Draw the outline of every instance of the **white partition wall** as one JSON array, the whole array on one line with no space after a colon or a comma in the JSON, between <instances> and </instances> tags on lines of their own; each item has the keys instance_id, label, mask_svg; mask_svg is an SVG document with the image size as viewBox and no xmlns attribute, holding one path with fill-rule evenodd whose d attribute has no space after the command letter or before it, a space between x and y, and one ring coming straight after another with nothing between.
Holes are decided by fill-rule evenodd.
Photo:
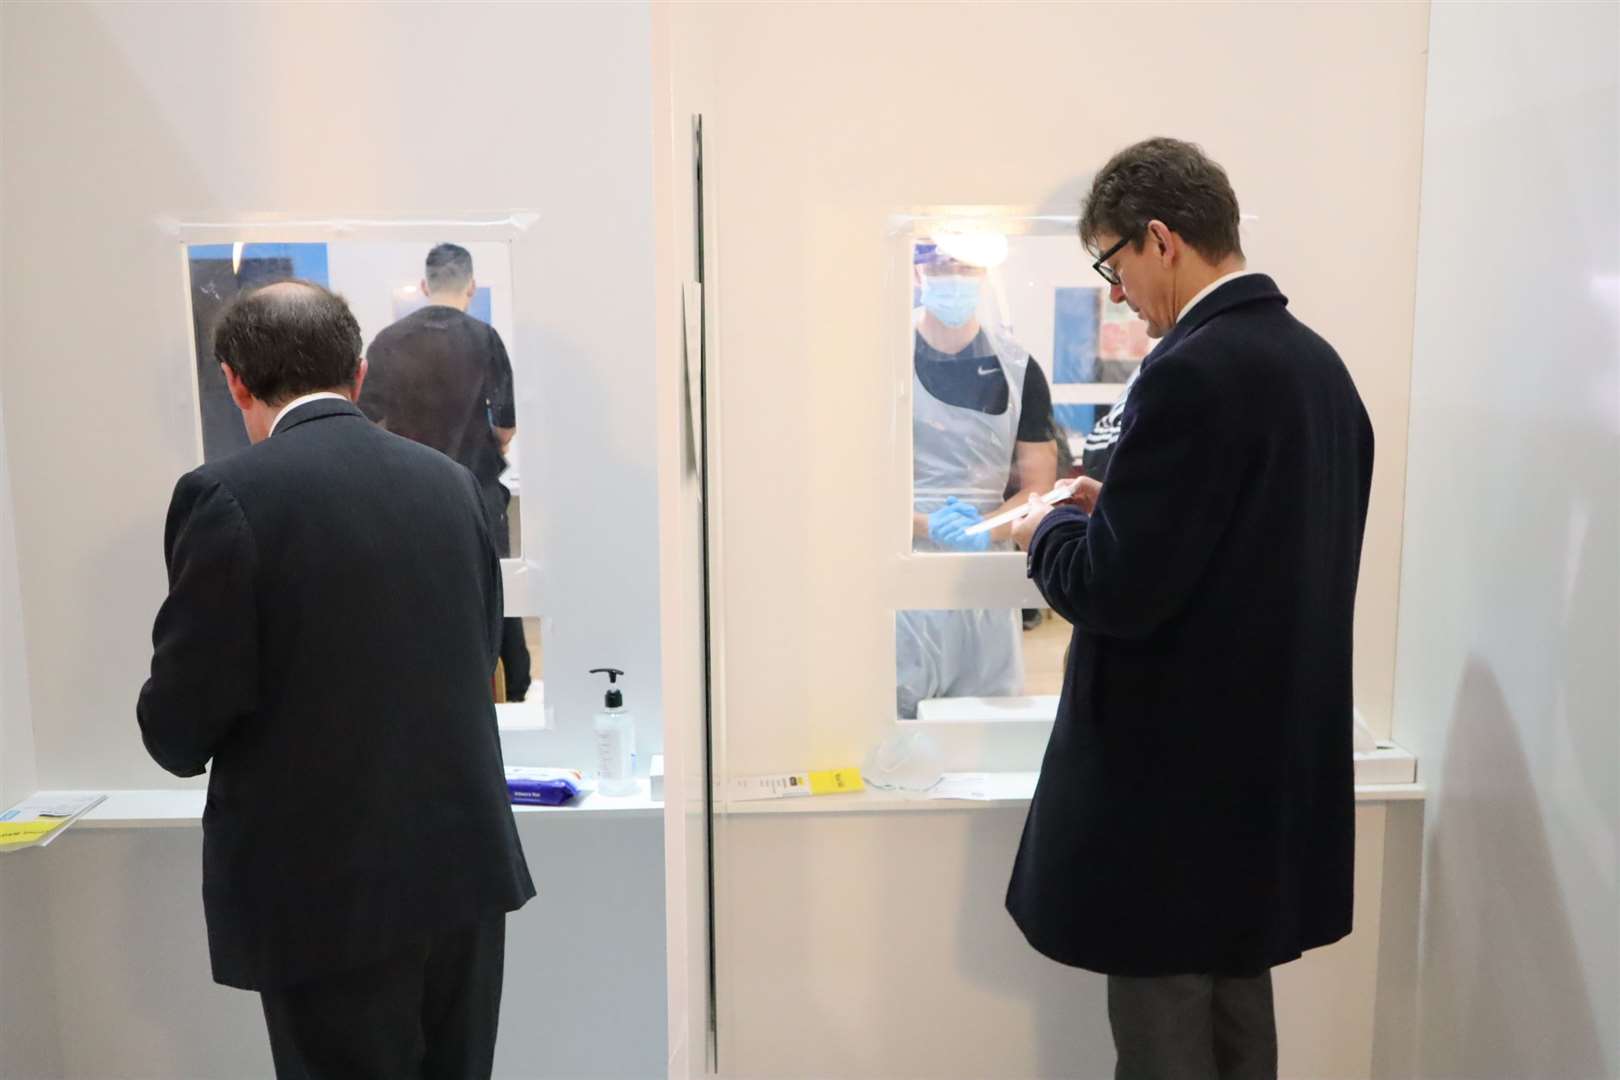
<instances>
[{"instance_id":1,"label":"white partition wall","mask_svg":"<svg viewBox=\"0 0 1620 1080\"><path fill-rule=\"evenodd\" d=\"M1121 146L1152 133L1195 139L1228 168L1246 212L1250 266L1275 274L1296 313L1339 347L1370 408L1379 448L1358 612L1356 698L1378 732L1387 735L1392 686L1427 10L1423 5L780 5L682 5L674 18L702 43L702 63L674 70L675 116L705 112L710 291L716 605L717 784L739 776L858 765L894 708L894 618L881 607L889 564L872 556L894 516L889 479L895 410L888 344L892 266L884 235L889 216L923 207L993 205L1072 215L1089 174ZM716 847L719 1059L726 1075L871 1077L1102 1076L1113 1068L1099 979L1045 962L1021 942L1001 906L1023 810L1016 806L840 813L833 800L807 799L800 813L722 813ZM1289 1076L1370 1075L1387 808L1367 803L1359 812L1357 933L1280 973L1284 1067ZM948 768L971 769L992 758L1037 757L1046 729L974 726L944 736ZM1051 342L1027 342L1039 360L1050 361Z\"/></svg>"},{"instance_id":2,"label":"white partition wall","mask_svg":"<svg viewBox=\"0 0 1620 1080\"><path fill-rule=\"evenodd\" d=\"M1421 946L1420 1076L1489 1080L1610 1077L1620 1074L1620 782L1620 362L1620 9L1612 4L1449 4L1435 6L1431 31L1395 717L1397 738L1417 750L1429 788Z\"/></svg>"},{"instance_id":3,"label":"white partition wall","mask_svg":"<svg viewBox=\"0 0 1620 1080\"><path fill-rule=\"evenodd\" d=\"M591 763L590 712L602 702L588 667L620 666L648 754L661 740L659 521L654 369L651 21L649 5L8 4L0 14L3 55L3 363L4 429L22 593L20 610L1 594L9 666L14 615L25 630L37 788L153 788L179 785L145 758L132 710L149 659L151 620L164 593L162 521L175 478L196 463L182 264L164 219L227 220L254 213L298 219L429 217L531 210L538 215L514 261L513 353L535 358L540 380L519 407L526 517L544 552L545 682L558 727L509 739L508 761ZM195 825L173 832L71 830L48 850L11 856L0 867L0 898L48 924L23 942L6 929L4 987L31 989L2 1020L30 1032L27 1044L5 1039L5 1074L78 1077L264 1075L269 1059L252 997L209 984L199 906L193 903L201 848ZM512 922L502 1075L646 1077L664 1068L662 821L651 809L637 819L524 816L521 831L541 895ZM119 978L106 978L73 942L96 942L119 951ZM152 894L173 899L150 933L130 918ZM7 775L13 762L12 668L5 668Z\"/></svg>"},{"instance_id":4,"label":"white partition wall","mask_svg":"<svg viewBox=\"0 0 1620 1080\"><path fill-rule=\"evenodd\" d=\"M27 685L26 647L22 631L20 588L14 534L14 514L9 481L11 461L6 444L3 403L0 399L0 806L7 806L35 790L33 733ZM30 986L18 975L46 962L35 928L27 924L28 912L39 910L39 896L27 886L8 883L4 868L0 868L0 1076L16 1074L23 1062L36 1061L43 1048L55 1041L54 1032L40 1032L32 1021L37 1015Z\"/></svg>"},{"instance_id":5,"label":"white partition wall","mask_svg":"<svg viewBox=\"0 0 1620 1080\"><path fill-rule=\"evenodd\" d=\"M582 722L556 734L575 756L589 752L588 713L601 701L585 669L611 664L629 671L628 697L654 750L660 739L657 634L623 629L657 617L652 278L650 17L645 7L332 6L102 5L22 7L6 11L6 203L29 208L5 217L7 435L19 462L12 477L37 728L38 783L55 787L153 787L170 782L145 756L129 714L149 657L150 620L163 593L161 522L175 477L195 464L181 265L164 219L231 221L253 213L296 219L431 217L525 209L539 216L514 252L514 354L532 358L539 378L519 412L526 481L549 492L550 505L534 524L548 559L541 588L552 602L547 694L560 715ZM441 77L461 86L459 99L432 86Z\"/></svg>"},{"instance_id":6,"label":"white partition wall","mask_svg":"<svg viewBox=\"0 0 1620 1080\"><path fill-rule=\"evenodd\" d=\"M2 401L0 401L0 805L8 805L35 789L34 741L28 690L27 653L21 613L21 591L16 554L15 521L10 482L11 466L6 444Z\"/></svg>"},{"instance_id":7,"label":"white partition wall","mask_svg":"<svg viewBox=\"0 0 1620 1080\"><path fill-rule=\"evenodd\" d=\"M1392 680L1427 9L1424 5L777 5L692 5L687 16L706 28L715 105L709 111L710 211L715 217L719 364L726 366L721 400L725 461L724 491L774 488L785 464L795 499L831 500L851 520L872 520L886 493L867 481L867 433L887 432L891 401L858 391L880 354L886 216L922 206L1007 205L1073 215L1088 175L1116 149L1149 133L1173 133L1199 141L1227 167L1246 211L1251 264L1275 275L1296 313L1336 345L1356 378L1379 438L1357 632L1357 700L1378 732L1387 733ZM870 691L847 678L842 658L877 645L818 632L792 615L821 595L814 582L838 579L866 547L855 530L795 531L794 503L765 516L733 501L723 511L738 519L725 559L768 551L771 563L801 571L795 580L740 601L781 615L748 621L760 650L799 658L782 678L737 685L729 708L758 716L814 700L833 715ZM735 764L752 769L783 750L802 758L828 730L824 724L730 733ZM1164 75L1126 89L1110 66L1110 45L1147 37L1171 50ZM839 71L834 80L790 78L810 54ZM974 95L942 95L929 88L947 76L982 84ZM1030 344L1039 359L1049 359L1048 343Z\"/></svg>"}]
</instances>

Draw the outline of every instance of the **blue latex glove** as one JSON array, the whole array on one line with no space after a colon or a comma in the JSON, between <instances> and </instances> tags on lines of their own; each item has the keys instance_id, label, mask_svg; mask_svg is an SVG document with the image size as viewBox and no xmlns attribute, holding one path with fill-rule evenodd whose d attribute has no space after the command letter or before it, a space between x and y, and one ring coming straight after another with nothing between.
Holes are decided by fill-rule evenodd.
<instances>
[{"instance_id":1,"label":"blue latex glove","mask_svg":"<svg viewBox=\"0 0 1620 1080\"><path fill-rule=\"evenodd\" d=\"M977 509L953 496L947 499L946 504L929 515L929 537L936 543L951 550L966 552L984 552L990 549L990 530L970 536L965 535L965 530L983 520Z\"/></svg>"}]
</instances>

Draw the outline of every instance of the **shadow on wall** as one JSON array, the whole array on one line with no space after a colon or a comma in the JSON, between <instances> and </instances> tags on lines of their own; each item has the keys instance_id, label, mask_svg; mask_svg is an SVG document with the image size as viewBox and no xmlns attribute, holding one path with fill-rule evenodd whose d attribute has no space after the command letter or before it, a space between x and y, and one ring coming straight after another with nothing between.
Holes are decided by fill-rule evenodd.
<instances>
[{"instance_id":1,"label":"shadow on wall","mask_svg":"<svg viewBox=\"0 0 1620 1080\"><path fill-rule=\"evenodd\" d=\"M85 5L8 5L4 14L6 199L31 211L5 218L7 252L28 251L26 264L7 262L5 323L7 435L14 450L12 475L40 784L59 787L127 787L140 775L159 785L174 779L146 763L133 713L136 693L147 674L152 620L165 590L162 551L165 511L176 477L196 465L191 366L177 242L144 211L155 205L207 212L216 202L203 164L189 156L161 102L145 86L101 9ZM119 163L113 184L106 169L84 167L90 159ZM16 107L22 101L53 103L48 107Z\"/></svg>"},{"instance_id":2,"label":"shadow on wall","mask_svg":"<svg viewBox=\"0 0 1620 1080\"><path fill-rule=\"evenodd\" d=\"M1573 934L1561 879L1552 856L1546 824L1512 712L1491 669L1476 656L1465 667L1458 691L1444 767L1445 781L1427 852L1429 891L1425 907L1424 1077L1465 1077L1469 1080L1598 1080L1606 1075L1602 1036L1583 972L1583 962L1612 965L1617 940L1611 931L1606 955L1583 957ZM1613 878L1607 882L1608 906L1616 909Z\"/></svg>"},{"instance_id":3,"label":"shadow on wall","mask_svg":"<svg viewBox=\"0 0 1620 1080\"><path fill-rule=\"evenodd\" d=\"M1492 355L1469 356L1467 375L1452 381L1472 417L1451 446L1448 482L1466 486L1469 527L1448 534L1471 569L1465 593L1448 599L1485 613L1461 643L1467 655L1438 746L1436 797L1426 854L1421 1022L1424 1078L1596 1080L1620 1075L1620 857L1620 789L1614 774L1620 755L1620 683L1615 652L1620 630L1620 418L1616 410L1616 310L1595 293L1588 268L1612 266L1613 204L1614 151L1597 173L1571 148L1588 138L1566 119L1551 137L1539 130L1552 121L1542 112L1526 110L1496 120L1484 133L1501 146L1548 147L1523 174L1493 181L1492 198L1507 205L1526 197L1559 209L1541 228L1580 241L1527 269L1561 305L1555 316L1533 320L1509 306L1490 317ZM1613 101L1596 92L1559 100L1563 117L1614 116ZM1494 454L1511 425L1513 451L1499 467L1475 470L1474 463ZM1446 150L1457 157L1474 152L1484 136L1471 128ZM1522 406L1520 415L1485 411L1506 398Z\"/></svg>"},{"instance_id":4,"label":"shadow on wall","mask_svg":"<svg viewBox=\"0 0 1620 1080\"><path fill-rule=\"evenodd\" d=\"M1614 5L1438 5L1433 5L1412 421L1402 605L1406 697L1418 707L1408 721L1426 734L1424 771L1434 782L1426 856L1421 989L1422 1075L1427 1078L1588 1080L1620 1074L1620 852L1620 727L1616 647L1620 630L1620 307L1614 296L1619 177ZM1500 209L1537 206L1531 220ZM1546 305L1522 303L1528 286Z\"/></svg>"},{"instance_id":5,"label":"shadow on wall","mask_svg":"<svg viewBox=\"0 0 1620 1080\"><path fill-rule=\"evenodd\" d=\"M6 199L31 211L5 218L7 251L28 251L27 261L6 266L7 435L14 450L11 479L23 580L39 778L43 785L107 787L144 759L132 707L150 656L150 624L161 596L164 510L176 475L192 465L190 371L174 242L136 208L158 200L203 211L213 204L204 170L189 155L97 10L86 5L8 5L3 14ZM184 1045L214 1045L212 1008L192 1009L207 972L194 850L186 861L190 877L156 877L137 895L116 884L129 858L197 841L184 831L151 838L76 830L47 848L0 856L0 1077L110 1076L143 1069L172 1038ZM132 983L130 967L142 958L187 968L189 981L178 988L148 967ZM111 1045L119 1052L104 1073L93 1064L98 1048ZM184 1022L148 1027L161 1002ZM63 320L59 314L69 299L94 317ZM158 934L173 925L184 933L178 948ZM154 340L177 345L173 353L150 355ZM114 170L84 168L90 158L119 164ZM235 1045L215 1061L242 1063ZM131 840L113 862L115 839ZM89 256L76 237L94 237ZM138 1045L118 1039L138 1031Z\"/></svg>"}]
</instances>

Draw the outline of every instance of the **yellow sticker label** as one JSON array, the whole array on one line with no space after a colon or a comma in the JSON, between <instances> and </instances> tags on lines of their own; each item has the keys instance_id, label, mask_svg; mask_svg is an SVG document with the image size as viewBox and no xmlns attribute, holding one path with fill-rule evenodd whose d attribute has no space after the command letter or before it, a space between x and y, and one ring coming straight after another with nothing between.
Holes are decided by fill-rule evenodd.
<instances>
[{"instance_id":1,"label":"yellow sticker label","mask_svg":"<svg viewBox=\"0 0 1620 1080\"><path fill-rule=\"evenodd\" d=\"M0 822L0 849L30 845L64 824L66 819L39 819L26 821Z\"/></svg>"},{"instance_id":2,"label":"yellow sticker label","mask_svg":"<svg viewBox=\"0 0 1620 1080\"><path fill-rule=\"evenodd\" d=\"M813 795L833 794L859 791L863 789L864 785L858 768L848 767L833 770L813 771L809 773L811 791Z\"/></svg>"}]
</instances>

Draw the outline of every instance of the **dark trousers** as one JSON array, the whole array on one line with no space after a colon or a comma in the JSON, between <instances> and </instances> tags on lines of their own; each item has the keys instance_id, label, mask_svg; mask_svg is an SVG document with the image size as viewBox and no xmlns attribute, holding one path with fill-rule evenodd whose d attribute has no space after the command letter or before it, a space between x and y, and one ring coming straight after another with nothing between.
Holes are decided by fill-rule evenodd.
<instances>
[{"instance_id":1,"label":"dark trousers","mask_svg":"<svg viewBox=\"0 0 1620 1080\"><path fill-rule=\"evenodd\" d=\"M370 966L261 993L277 1079L282 1080L463 1080L491 1076L503 975L505 914L467 928L439 934Z\"/></svg>"},{"instance_id":2,"label":"dark trousers","mask_svg":"<svg viewBox=\"0 0 1620 1080\"><path fill-rule=\"evenodd\" d=\"M1155 977L1108 976L1108 1013L1118 1056L1115 1080L1277 1080L1277 1043L1270 971L1255 977L1227 977L1211 975L1182 975Z\"/></svg>"},{"instance_id":3,"label":"dark trousers","mask_svg":"<svg viewBox=\"0 0 1620 1080\"><path fill-rule=\"evenodd\" d=\"M532 682L531 656L528 650L521 618L508 618L503 620L500 658L505 674L506 701L519 702L524 700ZM511 497L509 491L497 481L492 481L482 490L492 533L496 541L497 552L503 559L511 556L510 524L507 509Z\"/></svg>"},{"instance_id":4,"label":"dark trousers","mask_svg":"<svg viewBox=\"0 0 1620 1080\"><path fill-rule=\"evenodd\" d=\"M532 684L531 655L527 648L522 618L507 618L503 620L500 658L505 675L506 701L523 702Z\"/></svg>"}]
</instances>

